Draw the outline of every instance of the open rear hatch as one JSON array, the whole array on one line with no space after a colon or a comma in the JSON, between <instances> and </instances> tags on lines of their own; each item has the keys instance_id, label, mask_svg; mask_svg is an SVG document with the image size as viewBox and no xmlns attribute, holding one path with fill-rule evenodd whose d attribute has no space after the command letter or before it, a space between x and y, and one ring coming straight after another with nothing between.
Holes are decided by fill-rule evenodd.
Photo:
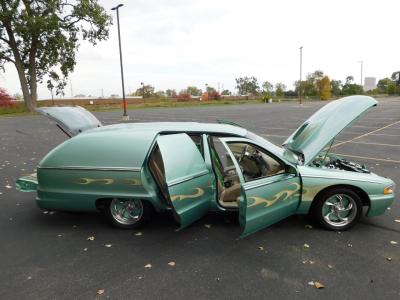
<instances>
[{"instance_id":1,"label":"open rear hatch","mask_svg":"<svg viewBox=\"0 0 400 300\"><path fill-rule=\"evenodd\" d=\"M60 129L66 134L70 137L77 135L82 132L91 129L102 126L101 122L91 113L82 107L78 106L57 106L53 107L41 107L36 109L37 112L55 121Z\"/></svg>"}]
</instances>

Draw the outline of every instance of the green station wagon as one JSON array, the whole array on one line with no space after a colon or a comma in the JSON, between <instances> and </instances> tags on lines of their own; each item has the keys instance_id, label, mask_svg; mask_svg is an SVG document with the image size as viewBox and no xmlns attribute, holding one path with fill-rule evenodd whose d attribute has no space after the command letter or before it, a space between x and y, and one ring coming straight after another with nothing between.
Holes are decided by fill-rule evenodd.
<instances>
[{"instance_id":1,"label":"green station wagon","mask_svg":"<svg viewBox=\"0 0 400 300\"><path fill-rule=\"evenodd\" d=\"M367 216L382 215L395 199L393 181L370 172L365 166L348 161L329 152L336 136L358 117L378 103L373 98L364 96L353 96L330 102L309 118L279 147L259 136L233 123L210 124L189 122L129 123L104 126L91 113L80 107L55 107L39 108L38 111L56 121L58 125L70 138L48 153L38 165L36 174L20 178L17 182L17 188L22 191L36 191L38 207L48 210L73 211L101 211L113 225L123 228L133 228L143 224L156 213L170 209L182 229L211 211L239 211L239 224L243 229L243 237L294 214L311 214L318 224L330 230L345 230L357 223L367 206Z\"/></svg>"}]
</instances>

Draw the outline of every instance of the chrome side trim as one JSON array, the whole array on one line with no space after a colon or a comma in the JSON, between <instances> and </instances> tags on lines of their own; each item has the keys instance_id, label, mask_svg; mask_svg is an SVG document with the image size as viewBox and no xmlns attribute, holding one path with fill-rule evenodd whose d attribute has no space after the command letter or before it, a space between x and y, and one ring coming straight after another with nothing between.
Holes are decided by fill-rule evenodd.
<instances>
[{"instance_id":1,"label":"chrome side trim","mask_svg":"<svg viewBox=\"0 0 400 300\"><path fill-rule=\"evenodd\" d=\"M59 166L55 167L49 166L44 167L38 166L38 169L45 169L66 170L73 170L94 171L121 171L126 172L124 171L131 172L140 172L142 168L140 167L99 167L79 166Z\"/></svg>"},{"instance_id":2,"label":"chrome side trim","mask_svg":"<svg viewBox=\"0 0 400 300\"><path fill-rule=\"evenodd\" d=\"M245 183L243 186L244 190L249 190L263 186L269 185L277 182L284 181L293 178L297 177L294 175L290 175L285 177L284 177L273 181L260 183L253 184Z\"/></svg>"},{"instance_id":3,"label":"chrome side trim","mask_svg":"<svg viewBox=\"0 0 400 300\"><path fill-rule=\"evenodd\" d=\"M380 184L384 184L382 182L369 180L361 179L351 179L347 178L333 177L322 176L314 175L301 175L301 177L306 178L316 178L331 179L340 180L364 182Z\"/></svg>"}]
</instances>

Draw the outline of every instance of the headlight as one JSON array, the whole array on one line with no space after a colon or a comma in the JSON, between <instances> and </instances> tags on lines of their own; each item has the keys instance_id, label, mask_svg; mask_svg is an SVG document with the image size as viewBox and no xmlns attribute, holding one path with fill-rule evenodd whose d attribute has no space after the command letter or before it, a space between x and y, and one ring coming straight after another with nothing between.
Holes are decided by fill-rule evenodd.
<instances>
[{"instance_id":1,"label":"headlight","mask_svg":"<svg viewBox=\"0 0 400 300\"><path fill-rule=\"evenodd\" d=\"M393 194L394 192L394 186L387 186L389 187L385 187L383 193L385 195Z\"/></svg>"}]
</instances>

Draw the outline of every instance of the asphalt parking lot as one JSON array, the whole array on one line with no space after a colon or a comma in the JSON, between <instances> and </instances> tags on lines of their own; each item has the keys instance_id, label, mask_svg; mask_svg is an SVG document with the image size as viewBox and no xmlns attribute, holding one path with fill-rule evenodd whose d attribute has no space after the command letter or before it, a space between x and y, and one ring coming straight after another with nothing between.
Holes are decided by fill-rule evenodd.
<instances>
[{"instance_id":1,"label":"asphalt parking lot","mask_svg":"<svg viewBox=\"0 0 400 300\"><path fill-rule=\"evenodd\" d=\"M37 164L46 153L66 138L49 120L39 116L0 118L0 294L2 299L127 299L240 299L247 298L291 299L295 298L320 299L400 299L400 221L400 198L383 216L363 219L361 223L349 231L338 233L307 226L311 222L304 216L294 216L244 239L237 239L241 231L233 215L211 214L182 231L175 231L176 226L169 214L161 215L141 231L120 230L109 227L99 214L45 213L36 207L34 193L20 193L15 190L15 181L20 175L33 172ZM213 122L217 119L227 119L238 123L273 142L279 144L309 116L326 103L314 102L301 105L291 103L163 109L148 109L129 111L133 121L190 121ZM333 151L355 161L367 164L373 172L392 178L400 188L400 98L386 99L337 137ZM106 124L119 122L121 112L96 112L99 119ZM309 281L319 281L325 285L324 290L308 285ZM105 290L102 295L97 295L98 289ZM96 237L92 242L86 239L90 236ZM168 262L175 262L175 266L170 266ZM151 268L144 267L151 263Z\"/></svg>"}]
</instances>

